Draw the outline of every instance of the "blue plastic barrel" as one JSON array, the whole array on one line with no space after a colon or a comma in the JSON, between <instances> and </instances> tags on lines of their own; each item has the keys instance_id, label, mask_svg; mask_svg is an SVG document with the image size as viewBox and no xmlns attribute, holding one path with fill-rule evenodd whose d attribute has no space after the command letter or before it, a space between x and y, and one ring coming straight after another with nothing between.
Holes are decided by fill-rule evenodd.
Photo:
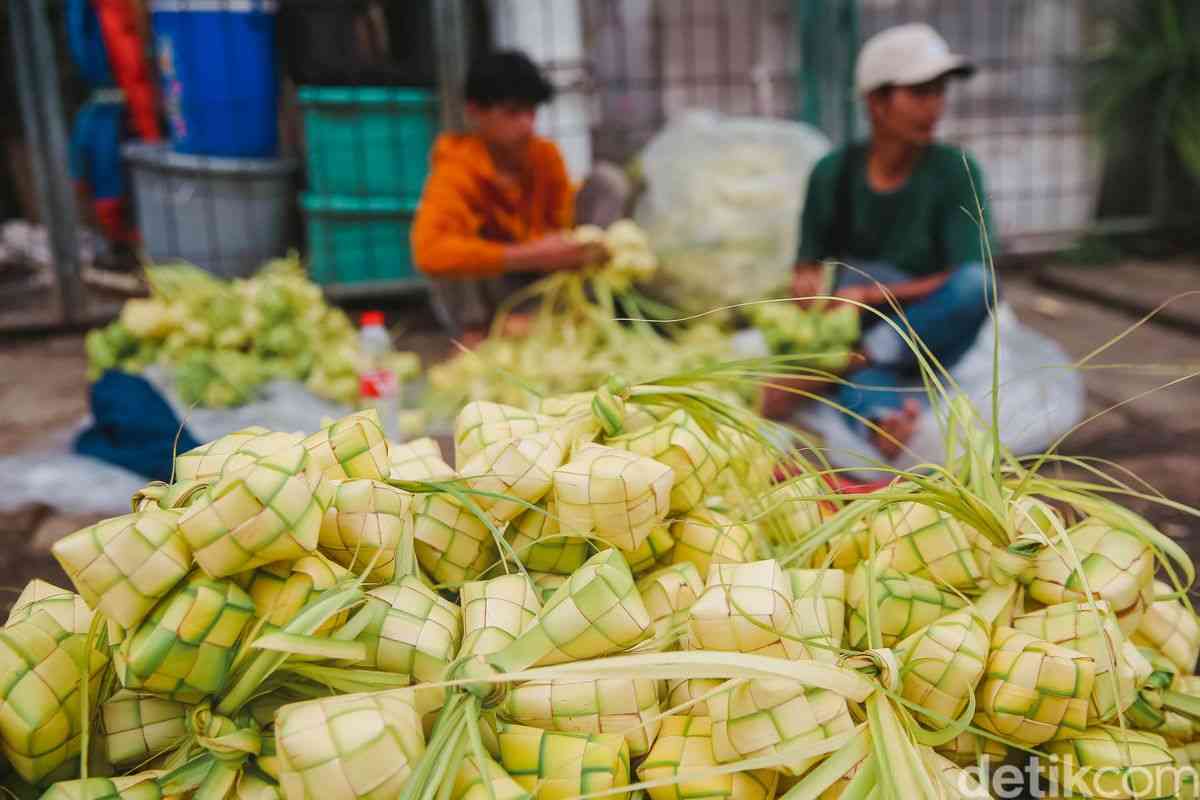
<instances>
[{"instance_id":1,"label":"blue plastic barrel","mask_svg":"<svg viewBox=\"0 0 1200 800\"><path fill-rule=\"evenodd\" d=\"M152 24L173 151L184 154L248 158L271 158L278 154L277 102L278 88L275 61L275 0L153 0Z\"/></svg>"}]
</instances>

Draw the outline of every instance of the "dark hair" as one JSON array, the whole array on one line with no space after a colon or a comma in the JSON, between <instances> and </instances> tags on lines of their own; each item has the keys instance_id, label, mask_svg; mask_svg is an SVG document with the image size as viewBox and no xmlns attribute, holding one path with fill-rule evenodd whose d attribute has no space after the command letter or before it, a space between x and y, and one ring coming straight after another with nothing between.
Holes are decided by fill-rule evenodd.
<instances>
[{"instance_id":1,"label":"dark hair","mask_svg":"<svg viewBox=\"0 0 1200 800\"><path fill-rule=\"evenodd\" d=\"M468 72L464 94L467 101L485 107L508 103L535 107L551 100L554 95L554 87L544 76L538 66L523 53L512 50L490 52L473 62Z\"/></svg>"}]
</instances>

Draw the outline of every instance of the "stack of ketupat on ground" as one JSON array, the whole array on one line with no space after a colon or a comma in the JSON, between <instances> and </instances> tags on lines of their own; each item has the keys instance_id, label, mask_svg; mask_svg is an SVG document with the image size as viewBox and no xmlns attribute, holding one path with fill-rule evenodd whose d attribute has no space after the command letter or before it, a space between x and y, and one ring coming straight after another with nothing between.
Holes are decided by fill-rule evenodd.
<instances>
[{"instance_id":1,"label":"stack of ketupat on ground","mask_svg":"<svg viewBox=\"0 0 1200 800\"><path fill-rule=\"evenodd\" d=\"M25 588L0 636L0 747L19 778L62 800L183 797L303 800L624 797L639 791L652 798L946 798L991 796L962 768L1037 751L1076 768L1076 792L1092 797L1192 797L1192 784L1164 789L1172 766L1200 758L1200 679L1194 677L1200 624L1177 589L1193 579L1188 559L1145 521L1105 498L1104 486L1038 478L977 437L961 461L855 500L830 494L814 472L777 484L771 477L780 455L763 443L761 421L686 385L626 387L613 380L596 392L542 400L533 411L475 401L458 414L452 468L433 441L388 442L373 411L351 415L310 436L253 428L177 456L175 483L149 485L134 498L134 512L73 533L53 547L78 594L37 581Z\"/></svg>"}]
</instances>

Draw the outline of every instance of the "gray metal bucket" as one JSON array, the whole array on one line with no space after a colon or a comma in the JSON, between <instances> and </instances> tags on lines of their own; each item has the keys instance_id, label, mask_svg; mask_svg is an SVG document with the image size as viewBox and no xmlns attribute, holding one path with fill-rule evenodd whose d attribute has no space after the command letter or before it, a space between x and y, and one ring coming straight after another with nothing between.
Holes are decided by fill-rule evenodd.
<instances>
[{"instance_id":1,"label":"gray metal bucket","mask_svg":"<svg viewBox=\"0 0 1200 800\"><path fill-rule=\"evenodd\" d=\"M123 147L123 157L131 168L136 216L147 257L154 261L185 260L224 278L243 277L253 273L264 261L284 254L293 241L296 161L289 159L238 159L192 156L174 153L162 144L132 143Z\"/></svg>"}]
</instances>

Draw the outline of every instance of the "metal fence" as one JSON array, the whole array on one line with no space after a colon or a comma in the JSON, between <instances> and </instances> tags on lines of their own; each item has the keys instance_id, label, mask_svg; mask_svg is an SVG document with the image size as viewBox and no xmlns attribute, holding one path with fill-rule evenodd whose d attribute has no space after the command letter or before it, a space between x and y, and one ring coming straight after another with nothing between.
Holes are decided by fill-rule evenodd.
<instances>
[{"instance_id":1,"label":"metal fence","mask_svg":"<svg viewBox=\"0 0 1200 800\"><path fill-rule=\"evenodd\" d=\"M395 239L385 223L349 238L301 222L301 192L316 180L316 171L304 168L305 127L294 101L315 46L360 66L338 77L342 84L402 83L427 72L443 126L461 123L458 90L470 53L490 45L523 48L541 63L560 91L538 120L540 128L559 142L576 179L599 159L627 162L670 120L687 109L702 108L734 114L798 119L819 127L837 144L864 134L862 111L851 90L853 57L864 38L892 24L926 20L981 67L974 79L953 87L942 136L969 149L982 164L1000 241L1008 251L1054 250L1094 225L1102 164L1084 112L1080 63L1094 36L1093 3L1086 0L420 0L345 0L341 5L315 0L281 0L284 9L325 7L328 23L309 21L308 37L282 36L281 157L301 165L291 182L265 180L235 187L254 209L273 202L287 207L273 234L281 244L305 247L315 266L322 248L368 263L359 286L370 293L387 287ZM8 0L9 25L24 128L56 276L53 286L23 305L47 308L48 320L82 321L111 311L79 278L91 269L86 248L80 247L81 215L66 167L69 127L81 96L60 28L67 0ZM196 219L172 219L171 202L197 189L184 164L134 201L152 205L181 254L220 267L268 223L208 187ZM412 206L407 199L398 206L376 206L382 222L401 222ZM428 157L401 138L383 144L416 164ZM368 145L366 133L350 136L343 149L353 153ZM219 7L248 0L175 0ZM238 70L235 54L225 52L222 69ZM198 156L200 170L214 162Z\"/></svg>"}]
</instances>

